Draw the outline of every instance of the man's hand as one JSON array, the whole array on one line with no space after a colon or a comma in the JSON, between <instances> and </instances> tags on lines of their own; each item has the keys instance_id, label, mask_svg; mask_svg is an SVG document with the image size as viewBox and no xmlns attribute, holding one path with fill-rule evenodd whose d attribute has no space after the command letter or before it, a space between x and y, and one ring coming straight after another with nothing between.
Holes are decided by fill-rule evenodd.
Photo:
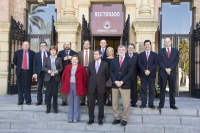
<instances>
[{"instance_id":1,"label":"man's hand","mask_svg":"<svg viewBox=\"0 0 200 133\"><path fill-rule=\"evenodd\" d=\"M63 58L65 59L63 60L68 60L68 56L67 56Z\"/></svg>"},{"instance_id":2,"label":"man's hand","mask_svg":"<svg viewBox=\"0 0 200 133\"><path fill-rule=\"evenodd\" d=\"M37 78L37 74L34 74L33 76L36 80Z\"/></svg>"},{"instance_id":3,"label":"man's hand","mask_svg":"<svg viewBox=\"0 0 200 133\"><path fill-rule=\"evenodd\" d=\"M50 70L48 70L48 73L51 74L53 72Z\"/></svg>"},{"instance_id":4,"label":"man's hand","mask_svg":"<svg viewBox=\"0 0 200 133\"><path fill-rule=\"evenodd\" d=\"M73 56L68 56L68 59L71 59L72 57Z\"/></svg>"},{"instance_id":5,"label":"man's hand","mask_svg":"<svg viewBox=\"0 0 200 133\"><path fill-rule=\"evenodd\" d=\"M150 71L149 70L145 70L145 74L147 77L150 73Z\"/></svg>"},{"instance_id":6,"label":"man's hand","mask_svg":"<svg viewBox=\"0 0 200 133\"><path fill-rule=\"evenodd\" d=\"M117 87L120 87L120 82L118 81L113 82L115 83Z\"/></svg>"},{"instance_id":7,"label":"man's hand","mask_svg":"<svg viewBox=\"0 0 200 133\"><path fill-rule=\"evenodd\" d=\"M56 70L55 69L54 74L58 74L58 70Z\"/></svg>"},{"instance_id":8,"label":"man's hand","mask_svg":"<svg viewBox=\"0 0 200 133\"><path fill-rule=\"evenodd\" d=\"M171 72L171 69L170 68L166 68L166 71L169 76Z\"/></svg>"},{"instance_id":9,"label":"man's hand","mask_svg":"<svg viewBox=\"0 0 200 133\"><path fill-rule=\"evenodd\" d=\"M123 82L124 81L120 81L119 83L120 87L122 86Z\"/></svg>"}]
</instances>

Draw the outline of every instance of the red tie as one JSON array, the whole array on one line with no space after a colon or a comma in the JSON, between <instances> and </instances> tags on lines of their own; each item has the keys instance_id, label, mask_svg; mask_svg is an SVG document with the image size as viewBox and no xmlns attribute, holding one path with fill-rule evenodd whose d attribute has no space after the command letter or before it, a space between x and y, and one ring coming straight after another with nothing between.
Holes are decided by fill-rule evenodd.
<instances>
[{"instance_id":1,"label":"red tie","mask_svg":"<svg viewBox=\"0 0 200 133\"><path fill-rule=\"evenodd\" d=\"M46 59L46 55L44 51L43 54L43 64L45 59Z\"/></svg>"},{"instance_id":2,"label":"red tie","mask_svg":"<svg viewBox=\"0 0 200 133\"><path fill-rule=\"evenodd\" d=\"M169 59L170 56L170 51L168 47L167 49L168 49L167 53Z\"/></svg>"},{"instance_id":3,"label":"red tie","mask_svg":"<svg viewBox=\"0 0 200 133\"><path fill-rule=\"evenodd\" d=\"M23 67L22 68L26 70L27 68L27 54L26 56L27 51L24 52L23 63Z\"/></svg>"},{"instance_id":4,"label":"red tie","mask_svg":"<svg viewBox=\"0 0 200 133\"><path fill-rule=\"evenodd\" d=\"M123 61L123 57L121 57L120 62L120 68L122 65Z\"/></svg>"},{"instance_id":5,"label":"red tie","mask_svg":"<svg viewBox=\"0 0 200 133\"><path fill-rule=\"evenodd\" d=\"M146 58L148 62L148 60L149 56L147 51L146 53Z\"/></svg>"},{"instance_id":6,"label":"red tie","mask_svg":"<svg viewBox=\"0 0 200 133\"><path fill-rule=\"evenodd\" d=\"M86 51L85 55L85 59L84 66L88 66L88 51Z\"/></svg>"}]
</instances>

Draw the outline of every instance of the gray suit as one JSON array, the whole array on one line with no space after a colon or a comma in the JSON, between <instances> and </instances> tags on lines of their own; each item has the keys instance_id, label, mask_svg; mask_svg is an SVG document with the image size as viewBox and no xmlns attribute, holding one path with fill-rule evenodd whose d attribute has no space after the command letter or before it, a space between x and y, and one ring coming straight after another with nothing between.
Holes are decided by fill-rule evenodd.
<instances>
[{"instance_id":1,"label":"gray suit","mask_svg":"<svg viewBox=\"0 0 200 133\"><path fill-rule=\"evenodd\" d=\"M47 57L43 64L43 69L45 72L44 81L46 82L47 98L47 111L45 112L50 112L51 106L51 100L53 95L53 106L54 112L57 112L57 104L58 88L59 84L61 80L61 76L60 73L62 72L63 68L61 58L57 57L55 60L55 66L56 68L54 69L58 70L58 74L55 74L55 76L50 76L52 75L48 73L48 70L51 70L51 61L50 57Z\"/></svg>"},{"instance_id":2,"label":"gray suit","mask_svg":"<svg viewBox=\"0 0 200 133\"><path fill-rule=\"evenodd\" d=\"M46 72L44 77L44 81L49 81L51 77L51 76L48 72L48 70L51 70L51 61L50 57L47 57L43 64L43 70ZM57 57L55 61L56 65L56 71L57 69L59 74L56 74L55 77L56 82L57 81L61 81L61 77L60 73L62 72L63 68L61 58Z\"/></svg>"}]
</instances>

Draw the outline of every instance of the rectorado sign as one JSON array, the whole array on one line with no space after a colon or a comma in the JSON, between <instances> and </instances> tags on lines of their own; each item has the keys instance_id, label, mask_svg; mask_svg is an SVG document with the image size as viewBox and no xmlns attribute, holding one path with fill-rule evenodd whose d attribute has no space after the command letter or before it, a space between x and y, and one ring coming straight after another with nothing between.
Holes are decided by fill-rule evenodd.
<instances>
[{"instance_id":1,"label":"rectorado sign","mask_svg":"<svg viewBox=\"0 0 200 133\"><path fill-rule=\"evenodd\" d=\"M121 4L113 4L109 6L105 6L102 4L93 4L91 8L92 8L91 12L90 13L90 26L91 34L101 35L102 34L114 34L119 35L123 34L124 22L124 18L123 5Z\"/></svg>"}]
</instances>

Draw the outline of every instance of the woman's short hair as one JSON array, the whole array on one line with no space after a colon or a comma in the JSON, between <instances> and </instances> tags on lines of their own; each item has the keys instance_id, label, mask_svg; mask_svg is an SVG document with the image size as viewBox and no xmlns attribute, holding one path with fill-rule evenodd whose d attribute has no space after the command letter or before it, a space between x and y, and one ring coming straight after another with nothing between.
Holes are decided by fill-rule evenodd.
<instances>
[{"instance_id":1,"label":"woman's short hair","mask_svg":"<svg viewBox=\"0 0 200 133\"><path fill-rule=\"evenodd\" d=\"M79 59L78 55L73 55L71 58L72 61L72 58L76 57L78 59L79 61Z\"/></svg>"},{"instance_id":2,"label":"woman's short hair","mask_svg":"<svg viewBox=\"0 0 200 133\"><path fill-rule=\"evenodd\" d=\"M52 49L56 50L56 54L58 51L58 50L57 46L50 46L49 53Z\"/></svg>"},{"instance_id":3,"label":"woman's short hair","mask_svg":"<svg viewBox=\"0 0 200 133\"><path fill-rule=\"evenodd\" d=\"M108 55L108 50L112 50L113 54L112 54L114 57L114 49L112 47L108 47L106 50L107 57Z\"/></svg>"}]
</instances>

